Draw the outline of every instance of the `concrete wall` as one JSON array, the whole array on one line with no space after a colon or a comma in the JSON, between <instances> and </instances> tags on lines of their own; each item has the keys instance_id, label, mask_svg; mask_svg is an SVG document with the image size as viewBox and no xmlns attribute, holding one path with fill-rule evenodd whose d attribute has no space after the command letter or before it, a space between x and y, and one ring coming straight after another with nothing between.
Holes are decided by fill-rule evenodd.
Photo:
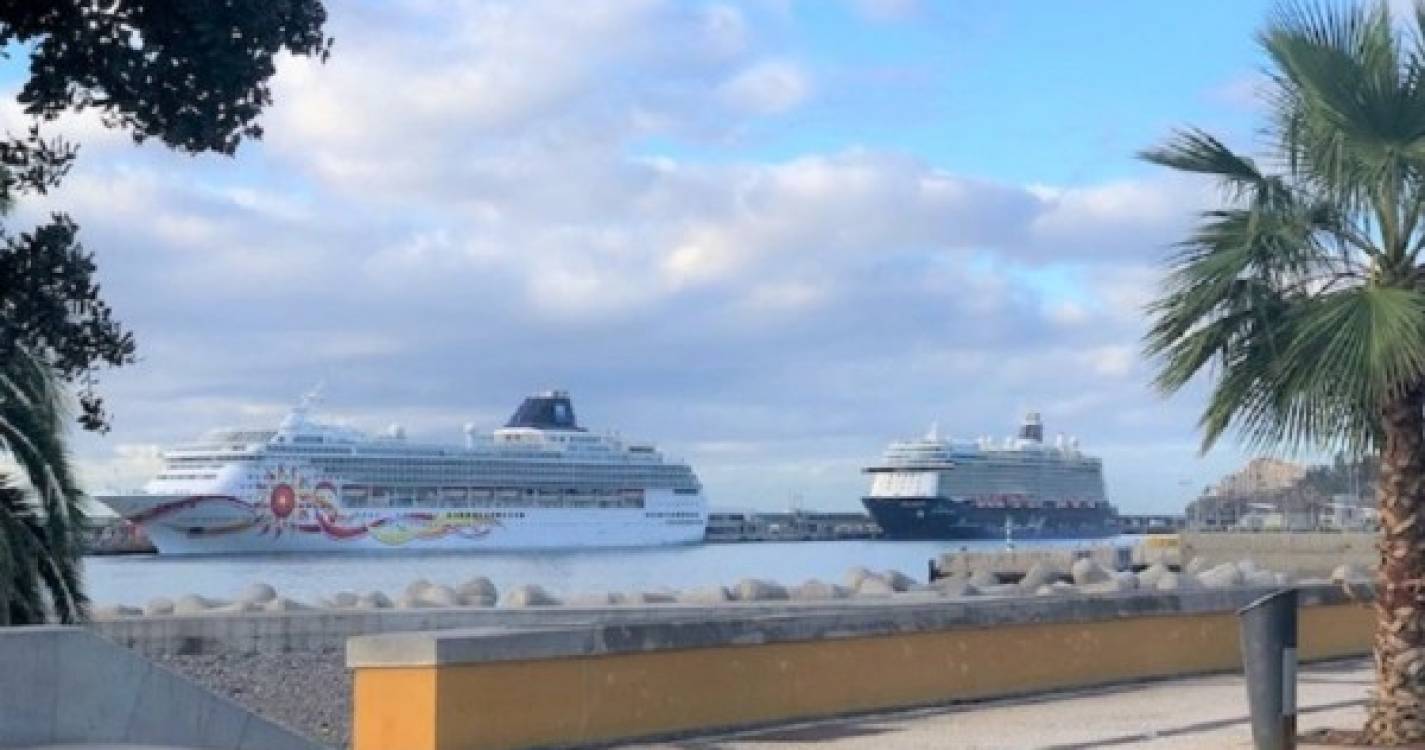
<instances>
[{"instance_id":1,"label":"concrete wall","mask_svg":"<svg viewBox=\"0 0 1425 750\"><path fill-rule=\"evenodd\" d=\"M353 750L399 747L415 750L484 750L590 743L737 727L864 711L996 697L1149 678L1236 669L1240 663L1236 608L1258 592L1194 592L1175 595L1117 595L1053 602L1037 599L887 612L766 618L718 623L671 623L525 631L499 630L396 635L353 639L347 661L355 669ZM1365 604L1347 601L1337 589L1309 591L1301 618L1301 654L1306 660L1361 654L1369 649L1373 611Z\"/></svg>"},{"instance_id":2,"label":"concrete wall","mask_svg":"<svg viewBox=\"0 0 1425 750\"><path fill-rule=\"evenodd\" d=\"M535 607L523 609L473 608L356 611L352 610L320 610L279 613L209 614L198 616L133 617L90 623L88 627L105 638L148 656L183 654L236 654L341 651L349 638L361 635L481 627L534 627L658 620L707 620L882 608L889 603L884 599L817 602L730 602L712 606L675 604L605 607Z\"/></svg>"},{"instance_id":3,"label":"concrete wall","mask_svg":"<svg viewBox=\"0 0 1425 750\"><path fill-rule=\"evenodd\" d=\"M1178 537L1183 561L1202 556L1216 563L1251 559L1261 567L1277 571L1291 571L1303 576L1327 577L1338 565L1349 564L1372 570L1377 564L1376 534L1367 532L1315 533L1258 533L1220 532L1216 533L1184 532Z\"/></svg>"},{"instance_id":4,"label":"concrete wall","mask_svg":"<svg viewBox=\"0 0 1425 750\"><path fill-rule=\"evenodd\" d=\"M84 629L69 627L20 627L0 629L0 740L0 748L69 743L133 743L219 750L321 750L321 746L250 712Z\"/></svg>"}]
</instances>

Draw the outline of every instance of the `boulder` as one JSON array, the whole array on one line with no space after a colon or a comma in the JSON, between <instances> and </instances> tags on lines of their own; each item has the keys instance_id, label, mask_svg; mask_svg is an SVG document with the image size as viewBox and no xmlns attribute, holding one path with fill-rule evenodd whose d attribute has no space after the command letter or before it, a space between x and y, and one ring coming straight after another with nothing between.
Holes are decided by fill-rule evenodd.
<instances>
[{"instance_id":1,"label":"boulder","mask_svg":"<svg viewBox=\"0 0 1425 750\"><path fill-rule=\"evenodd\" d=\"M175 604L172 600L163 597L159 597L148 600L143 609L144 616L155 616L170 615L174 613L175 608Z\"/></svg>"},{"instance_id":2,"label":"boulder","mask_svg":"<svg viewBox=\"0 0 1425 750\"><path fill-rule=\"evenodd\" d=\"M276 597L261 604L260 607L263 611L272 612L285 612L309 610L313 608L306 604L284 597ZM243 602L252 606L253 602Z\"/></svg>"},{"instance_id":3,"label":"boulder","mask_svg":"<svg viewBox=\"0 0 1425 750\"><path fill-rule=\"evenodd\" d=\"M1167 566L1160 562L1156 562L1136 574L1139 587L1144 588L1153 588L1161 577L1167 573L1171 572Z\"/></svg>"},{"instance_id":4,"label":"boulder","mask_svg":"<svg viewBox=\"0 0 1425 750\"><path fill-rule=\"evenodd\" d=\"M789 593L791 599L799 601L823 601L847 598L850 594L850 590L844 587L826 583L816 579L810 579L798 586L792 588Z\"/></svg>"},{"instance_id":5,"label":"boulder","mask_svg":"<svg viewBox=\"0 0 1425 750\"><path fill-rule=\"evenodd\" d=\"M1031 565L1019 582L1021 589L1025 591L1036 591L1041 586L1050 584L1057 580L1059 576L1058 571L1046 563L1039 561Z\"/></svg>"},{"instance_id":6,"label":"boulder","mask_svg":"<svg viewBox=\"0 0 1425 750\"><path fill-rule=\"evenodd\" d=\"M858 589L862 580L869 577L877 577L877 574L865 567L857 566L847 570L843 578L843 582L846 587L853 591Z\"/></svg>"},{"instance_id":7,"label":"boulder","mask_svg":"<svg viewBox=\"0 0 1425 750\"><path fill-rule=\"evenodd\" d=\"M1249 559L1244 559L1237 562L1236 566L1242 573L1244 578L1252 573L1261 570L1253 560Z\"/></svg>"},{"instance_id":8,"label":"boulder","mask_svg":"<svg viewBox=\"0 0 1425 750\"><path fill-rule=\"evenodd\" d=\"M701 586L683 590L678 594L677 601L684 604L713 605L726 603L732 599L727 589L721 586L711 585L713 586Z\"/></svg>"},{"instance_id":9,"label":"boulder","mask_svg":"<svg viewBox=\"0 0 1425 750\"><path fill-rule=\"evenodd\" d=\"M208 609L206 612L210 614L240 614L261 611L263 610L263 605L239 600L240 601L227 602L221 603Z\"/></svg>"},{"instance_id":10,"label":"boulder","mask_svg":"<svg viewBox=\"0 0 1425 750\"><path fill-rule=\"evenodd\" d=\"M1186 565L1182 567L1182 573L1194 576L1212 567L1210 560L1204 557L1199 556L1191 559Z\"/></svg>"},{"instance_id":11,"label":"boulder","mask_svg":"<svg viewBox=\"0 0 1425 750\"><path fill-rule=\"evenodd\" d=\"M1076 593L1077 589L1074 585L1067 582L1056 581L1051 583L1041 585L1035 590L1035 594L1040 596L1053 595L1060 595Z\"/></svg>"},{"instance_id":12,"label":"boulder","mask_svg":"<svg viewBox=\"0 0 1425 750\"><path fill-rule=\"evenodd\" d=\"M514 608L523 608L541 606L556 606L560 604L560 600L538 585L521 585L513 588L506 593L502 602L503 606Z\"/></svg>"},{"instance_id":13,"label":"boulder","mask_svg":"<svg viewBox=\"0 0 1425 750\"><path fill-rule=\"evenodd\" d=\"M1137 575L1129 571L1120 571L1112 574L1111 579L1118 582L1121 590L1134 590L1139 588L1139 579Z\"/></svg>"},{"instance_id":14,"label":"boulder","mask_svg":"<svg viewBox=\"0 0 1425 750\"><path fill-rule=\"evenodd\" d=\"M341 591L334 595L330 600L331 604L334 608L347 609L356 607L358 603L359 597L355 593L348 591Z\"/></svg>"},{"instance_id":15,"label":"boulder","mask_svg":"<svg viewBox=\"0 0 1425 750\"><path fill-rule=\"evenodd\" d=\"M1245 581L1242 571L1234 563L1224 563L1197 574L1196 579L1206 588L1227 588L1240 585Z\"/></svg>"},{"instance_id":16,"label":"boulder","mask_svg":"<svg viewBox=\"0 0 1425 750\"><path fill-rule=\"evenodd\" d=\"M1372 578L1371 574L1360 566L1351 563L1347 563L1339 566L1334 569L1330 577L1331 583L1366 583L1371 582Z\"/></svg>"},{"instance_id":17,"label":"boulder","mask_svg":"<svg viewBox=\"0 0 1425 750\"><path fill-rule=\"evenodd\" d=\"M910 591L917 583L915 579L897 570L888 570L883 573L881 577L887 581L896 592L903 592Z\"/></svg>"},{"instance_id":18,"label":"boulder","mask_svg":"<svg viewBox=\"0 0 1425 750\"><path fill-rule=\"evenodd\" d=\"M358 596L353 606L353 608L362 610L391 609L394 605L390 598L381 591L372 591Z\"/></svg>"},{"instance_id":19,"label":"boulder","mask_svg":"<svg viewBox=\"0 0 1425 750\"><path fill-rule=\"evenodd\" d=\"M410 597L420 597L426 589L430 588L433 584L422 577L421 579L417 579L406 586L404 593Z\"/></svg>"},{"instance_id":20,"label":"boulder","mask_svg":"<svg viewBox=\"0 0 1425 750\"><path fill-rule=\"evenodd\" d=\"M963 578L954 577L937 579L929 586L936 591L940 596L953 597L973 596L979 593L977 587Z\"/></svg>"},{"instance_id":21,"label":"boulder","mask_svg":"<svg viewBox=\"0 0 1425 750\"><path fill-rule=\"evenodd\" d=\"M414 596L409 593L403 593L395 603L395 607L399 609L417 609L432 608L436 607L432 603L420 596Z\"/></svg>"},{"instance_id":22,"label":"boulder","mask_svg":"<svg viewBox=\"0 0 1425 750\"><path fill-rule=\"evenodd\" d=\"M93 607L91 611L91 618L98 621L114 620L129 617L143 615L145 610L123 605L119 605L101 605Z\"/></svg>"},{"instance_id":23,"label":"boulder","mask_svg":"<svg viewBox=\"0 0 1425 750\"><path fill-rule=\"evenodd\" d=\"M264 604L272 601L277 598L276 590L271 585L260 582L247 585L243 588L237 597L237 601L247 602L255 604Z\"/></svg>"},{"instance_id":24,"label":"boulder","mask_svg":"<svg viewBox=\"0 0 1425 750\"><path fill-rule=\"evenodd\" d=\"M1175 591L1188 590L1201 587L1202 585L1196 576L1169 572L1163 575L1155 584L1155 588L1160 591Z\"/></svg>"},{"instance_id":25,"label":"boulder","mask_svg":"<svg viewBox=\"0 0 1425 750\"><path fill-rule=\"evenodd\" d=\"M461 601L455 590L448 586L440 585L431 585L417 596L434 607L444 608L460 607Z\"/></svg>"},{"instance_id":26,"label":"boulder","mask_svg":"<svg viewBox=\"0 0 1425 750\"><path fill-rule=\"evenodd\" d=\"M478 576L461 583L456 589L461 605L472 607L485 607L494 606L498 600L498 590L489 578L482 576Z\"/></svg>"},{"instance_id":27,"label":"boulder","mask_svg":"<svg viewBox=\"0 0 1425 750\"><path fill-rule=\"evenodd\" d=\"M195 594L184 594L174 601L173 614L178 615L194 615L201 614L213 609L227 605L229 602L214 600Z\"/></svg>"},{"instance_id":28,"label":"boulder","mask_svg":"<svg viewBox=\"0 0 1425 750\"><path fill-rule=\"evenodd\" d=\"M967 582L979 588L983 588L1002 584L999 578L995 573L982 569L977 569L971 573Z\"/></svg>"},{"instance_id":29,"label":"boulder","mask_svg":"<svg viewBox=\"0 0 1425 750\"><path fill-rule=\"evenodd\" d=\"M879 597L889 597L896 593L896 590L889 581L879 576L872 576L862 579L855 591L855 596L872 598Z\"/></svg>"},{"instance_id":30,"label":"boulder","mask_svg":"<svg viewBox=\"0 0 1425 750\"><path fill-rule=\"evenodd\" d=\"M1111 572L1096 561L1090 558L1081 558L1074 561L1070 572L1073 582L1078 585L1102 583L1110 580Z\"/></svg>"},{"instance_id":31,"label":"boulder","mask_svg":"<svg viewBox=\"0 0 1425 750\"><path fill-rule=\"evenodd\" d=\"M788 599L788 592L784 587L776 583L759 579L745 578L738 582L733 592L735 597L738 601L775 601Z\"/></svg>"}]
</instances>

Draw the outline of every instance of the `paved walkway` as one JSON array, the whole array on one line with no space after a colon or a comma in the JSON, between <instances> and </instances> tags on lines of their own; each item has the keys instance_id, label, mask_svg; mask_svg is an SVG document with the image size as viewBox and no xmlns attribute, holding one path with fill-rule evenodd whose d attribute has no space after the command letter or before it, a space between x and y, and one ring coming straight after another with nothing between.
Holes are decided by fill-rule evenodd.
<instances>
[{"instance_id":1,"label":"paved walkway","mask_svg":"<svg viewBox=\"0 0 1425 750\"><path fill-rule=\"evenodd\" d=\"M1010 700L837 719L713 737L628 746L627 750L786 750L805 747L820 750L985 750L998 749L1087 750L1091 748L1212 749L1251 748L1244 683L1240 675L1217 675ZM1363 723L1365 694L1372 683L1369 661L1353 660L1313 666L1302 670L1298 684L1299 728L1304 732L1320 728L1357 728Z\"/></svg>"}]
</instances>

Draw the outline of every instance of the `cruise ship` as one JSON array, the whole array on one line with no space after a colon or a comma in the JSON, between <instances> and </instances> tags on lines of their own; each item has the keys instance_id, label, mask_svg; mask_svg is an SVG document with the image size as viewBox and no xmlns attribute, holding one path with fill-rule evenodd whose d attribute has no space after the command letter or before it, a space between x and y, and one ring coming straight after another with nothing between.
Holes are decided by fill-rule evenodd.
<instances>
[{"instance_id":1,"label":"cruise ship","mask_svg":"<svg viewBox=\"0 0 1425 750\"><path fill-rule=\"evenodd\" d=\"M934 427L924 438L891 443L880 462L863 470L871 476L870 490L863 503L888 539L944 540L1009 538L1039 539L1100 538L1118 534L1117 512L1105 497L1101 459L1081 454L1076 440L1059 437L1052 446L1045 443L1042 419L1037 412L1026 415L1016 437L1000 442L986 438L960 441L942 439Z\"/></svg>"},{"instance_id":2,"label":"cruise ship","mask_svg":"<svg viewBox=\"0 0 1425 750\"><path fill-rule=\"evenodd\" d=\"M376 436L312 418L313 395L303 399L274 430L212 432L199 441L165 451L163 470L139 492L96 496L119 515L141 525L160 553L263 553L356 550L499 550L670 545L702 542L708 513L700 482L687 464L666 459L653 445L588 432L577 423L569 394L552 390L526 398L503 427L484 434L467 424L462 445L408 441L400 426Z\"/></svg>"}]
</instances>

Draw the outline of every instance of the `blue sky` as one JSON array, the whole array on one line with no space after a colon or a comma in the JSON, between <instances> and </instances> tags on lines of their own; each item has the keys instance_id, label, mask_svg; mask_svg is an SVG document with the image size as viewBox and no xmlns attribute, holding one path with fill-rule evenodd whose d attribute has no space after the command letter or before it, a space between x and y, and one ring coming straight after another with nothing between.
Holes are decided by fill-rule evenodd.
<instances>
[{"instance_id":1,"label":"blue sky","mask_svg":"<svg viewBox=\"0 0 1425 750\"><path fill-rule=\"evenodd\" d=\"M1147 387L1153 370L1137 353L1161 255L1212 197L1206 186L1143 165L1132 154L1189 123L1250 147L1259 113L1252 92L1263 62L1252 38L1270 6L1254 2L916 2L912 0L797 2L397 0L331 5L335 51L328 64L282 60L263 141L245 144L235 159L179 156L132 143L85 114L47 126L84 142L81 162L60 192L19 207L16 224L61 208L79 219L118 315L135 329L143 360L102 380L116 419L110 435L80 437L78 454L94 487L142 481L161 446L213 425L270 423L316 380L325 379L331 416L371 430L400 421L416 436L456 440L465 421L495 427L525 392L556 385L572 389L585 423L651 439L695 464L715 505L781 508L795 494L809 507L856 508L865 464L891 439L919 433L933 420L960 436L1005 435L1030 407L1105 459L1111 496L1127 511L1168 511L1246 458L1231 444L1200 458L1194 426L1201 389L1164 401ZM13 90L25 63L17 54L0 71ZM0 108L7 129L27 125L13 102Z\"/></svg>"}]
</instances>

